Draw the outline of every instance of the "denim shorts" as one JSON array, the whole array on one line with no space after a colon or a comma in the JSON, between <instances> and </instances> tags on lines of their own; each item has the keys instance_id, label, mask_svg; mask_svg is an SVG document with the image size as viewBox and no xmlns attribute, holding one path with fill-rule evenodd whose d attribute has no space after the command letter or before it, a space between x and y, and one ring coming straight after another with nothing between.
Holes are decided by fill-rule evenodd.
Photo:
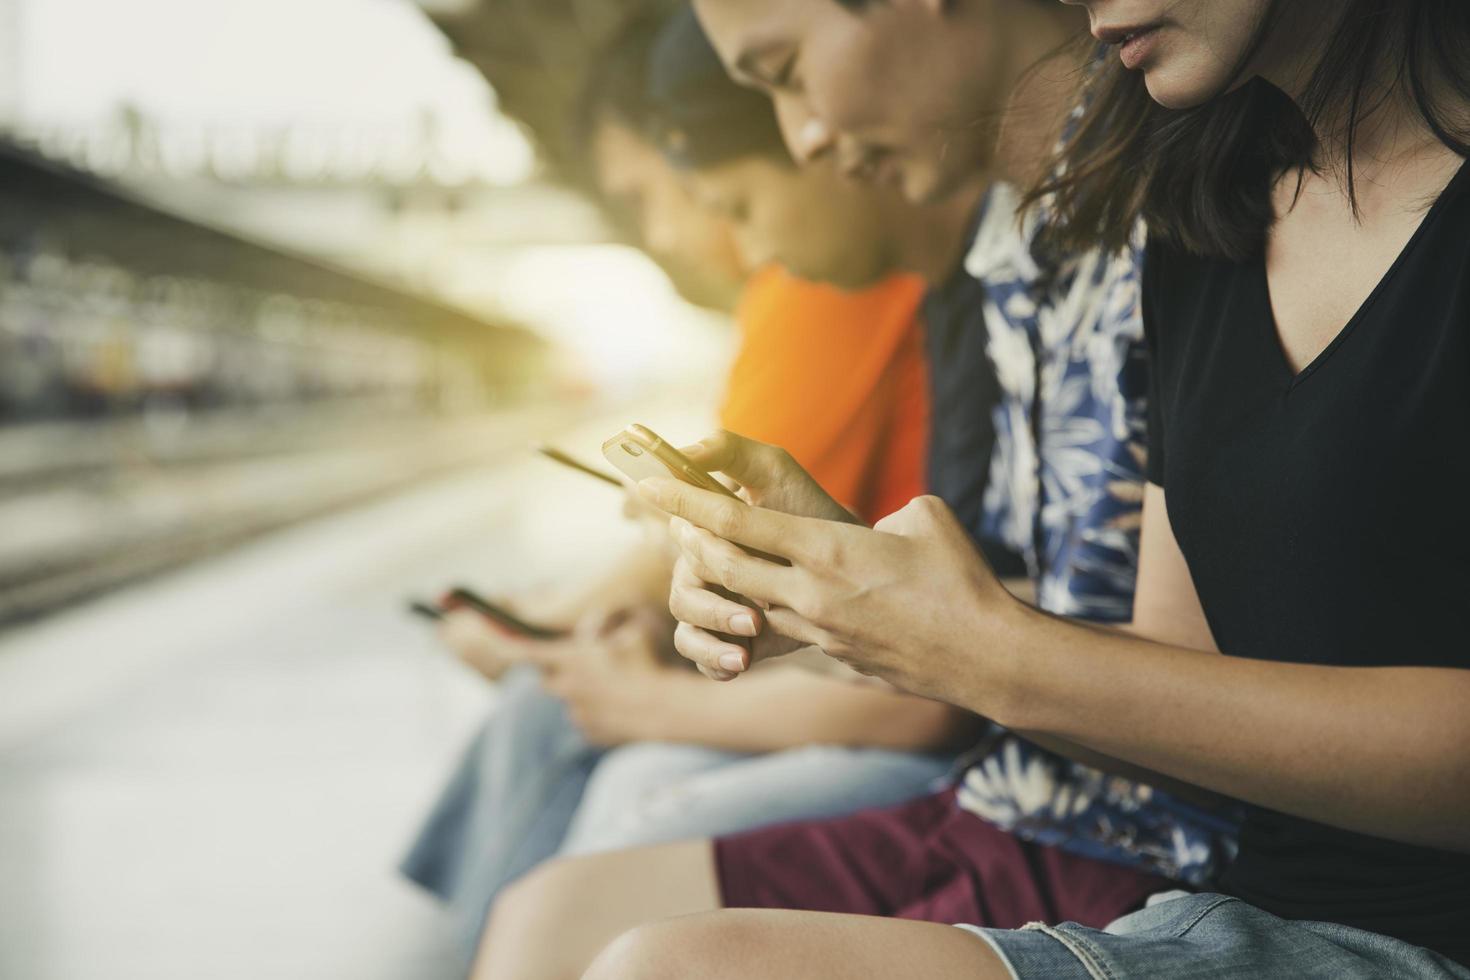
<instances>
[{"instance_id":1,"label":"denim shorts","mask_svg":"<svg viewBox=\"0 0 1470 980\"><path fill-rule=\"evenodd\" d=\"M1237 899L1219 894L1180 894L1115 921L1101 931L1066 922L1054 927L1033 923L1017 931L961 926L982 937L1002 956L1016 980L1148 980L1207 977L1216 980L1377 980L1396 977L1406 980L1470 980L1470 969L1431 951L1383 936L1331 923L1284 920Z\"/></svg>"}]
</instances>

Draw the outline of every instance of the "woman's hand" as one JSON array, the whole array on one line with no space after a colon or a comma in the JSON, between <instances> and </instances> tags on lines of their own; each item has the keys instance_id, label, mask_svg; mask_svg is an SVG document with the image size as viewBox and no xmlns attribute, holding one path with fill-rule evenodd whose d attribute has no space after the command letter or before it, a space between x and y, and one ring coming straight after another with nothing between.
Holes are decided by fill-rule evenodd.
<instances>
[{"instance_id":1,"label":"woman's hand","mask_svg":"<svg viewBox=\"0 0 1470 980\"><path fill-rule=\"evenodd\" d=\"M661 682L674 671L660 659L669 637L668 619L661 611L642 606L604 612L595 610L582 619L571 640L538 646L534 660L542 670L546 689L564 702L573 722L591 743L609 747L629 742L661 737L663 702Z\"/></svg>"},{"instance_id":2,"label":"woman's hand","mask_svg":"<svg viewBox=\"0 0 1470 980\"><path fill-rule=\"evenodd\" d=\"M708 471L723 474L736 482L740 496L753 505L787 514L857 524L859 519L835 500L782 448L754 441L730 432L720 431L681 451L696 465Z\"/></svg>"},{"instance_id":3,"label":"woman's hand","mask_svg":"<svg viewBox=\"0 0 1470 980\"><path fill-rule=\"evenodd\" d=\"M752 663L790 654L809 645L761 627L761 611L741 602L737 594L709 586L681 559L674 566L670 595L670 609L681 622L675 634L675 646L707 675L718 680L729 680ZM725 475L737 484L737 493L750 504L782 513L844 523L857 523L857 518L829 495L785 450L722 430L681 451L698 467ZM707 627L694 626L696 622L709 623ZM733 666L726 668L716 666L722 662Z\"/></svg>"},{"instance_id":4,"label":"woman's hand","mask_svg":"<svg viewBox=\"0 0 1470 980\"><path fill-rule=\"evenodd\" d=\"M986 673L1007 667L1008 632L1020 628L1026 610L995 579L948 508L936 498L920 497L873 529L786 515L743 505L671 480L649 480L639 485L648 500L675 516L670 529L681 550L682 574L705 588L687 584L670 608L682 622L675 638L677 648L715 679L731 679L751 665L745 650L720 640L714 633L740 633L737 606L711 586L769 605L756 622L756 631L772 630L802 645L814 645L861 673L877 676L907 691L952 702L968 684L984 683ZM790 560L790 568L750 556L738 544Z\"/></svg>"},{"instance_id":5,"label":"woman's hand","mask_svg":"<svg viewBox=\"0 0 1470 980\"><path fill-rule=\"evenodd\" d=\"M513 665L533 659L533 652L540 642L516 635L501 627L494 625L481 614L471 609L462 607L448 610L438 627L439 638L464 663L477 671L488 680L496 681Z\"/></svg>"}]
</instances>

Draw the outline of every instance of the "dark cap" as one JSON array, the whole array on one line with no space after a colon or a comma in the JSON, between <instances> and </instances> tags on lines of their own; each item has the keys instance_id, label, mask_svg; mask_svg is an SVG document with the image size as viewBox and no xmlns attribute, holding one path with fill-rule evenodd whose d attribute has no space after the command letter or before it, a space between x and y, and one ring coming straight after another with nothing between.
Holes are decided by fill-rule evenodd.
<instances>
[{"instance_id":1,"label":"dark cap","mask_svg":"<svg viewBox=\"0 0 1470 980\"><path fill-rule=\"evenodd\" d=\"M670 18L654 42L647 77L647 98L653 138L667 157L678 167L703 168L745 156L768 155L789 159L770 98L735 83L727 73L691 7L686 5Z\"/></svg>"}]
</instances>

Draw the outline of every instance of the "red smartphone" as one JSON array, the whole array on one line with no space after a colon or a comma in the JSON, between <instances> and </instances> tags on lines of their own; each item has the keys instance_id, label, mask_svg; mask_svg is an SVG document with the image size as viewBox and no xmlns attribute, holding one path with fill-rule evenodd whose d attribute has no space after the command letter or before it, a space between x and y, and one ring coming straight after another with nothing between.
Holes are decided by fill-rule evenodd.
<instances>
[{"instance_id":1,"label":"red smartphone","mask_svg":"<svg viewBox=\"0 0 1470 980\"><path fill-rule=\"evenodd\" d=\"M568 635L567 631L549 628L530 624L503 607L495 604L465 587L455 587L449 592L441 606L446 611L461 606L474 610L509 632L530 639L543 641L563 638Z\"/></svg>"}]
</instances>

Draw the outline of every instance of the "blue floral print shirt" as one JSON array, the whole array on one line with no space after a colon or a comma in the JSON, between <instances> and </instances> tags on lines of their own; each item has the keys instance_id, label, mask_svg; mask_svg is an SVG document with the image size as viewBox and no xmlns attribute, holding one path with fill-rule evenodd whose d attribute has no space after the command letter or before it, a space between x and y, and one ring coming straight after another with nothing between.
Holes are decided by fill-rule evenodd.
<instances>
[{"instance_id":1,"label":"blue floral print shirt","mask_svg":"<svg viewBox=\"0 0 1470 980\"><path fill-rule=\"evenodd\" d=\"M1053 613L1098 622L1125 622L1131 619L1145 473L1147 370L1139 292L1144 233L1141 223L1131 248L1113 256L1092 252L1057 264L1038 259L1032 245L1045 214L1029 213L1018 231L1016 190L998 183L988 195L966 267L984 285L989 352L1002 389L995 413L996 435L982 529L1023 556L1037 590L1038 606ZM1205 811L1161 791L1072 762L1009 733L997 732L960 776L957 800L960 807L1023 838L1149 871L1194 886L1206 886L1234 853L1237 810Z\"/></svg>"}]
</instances>

